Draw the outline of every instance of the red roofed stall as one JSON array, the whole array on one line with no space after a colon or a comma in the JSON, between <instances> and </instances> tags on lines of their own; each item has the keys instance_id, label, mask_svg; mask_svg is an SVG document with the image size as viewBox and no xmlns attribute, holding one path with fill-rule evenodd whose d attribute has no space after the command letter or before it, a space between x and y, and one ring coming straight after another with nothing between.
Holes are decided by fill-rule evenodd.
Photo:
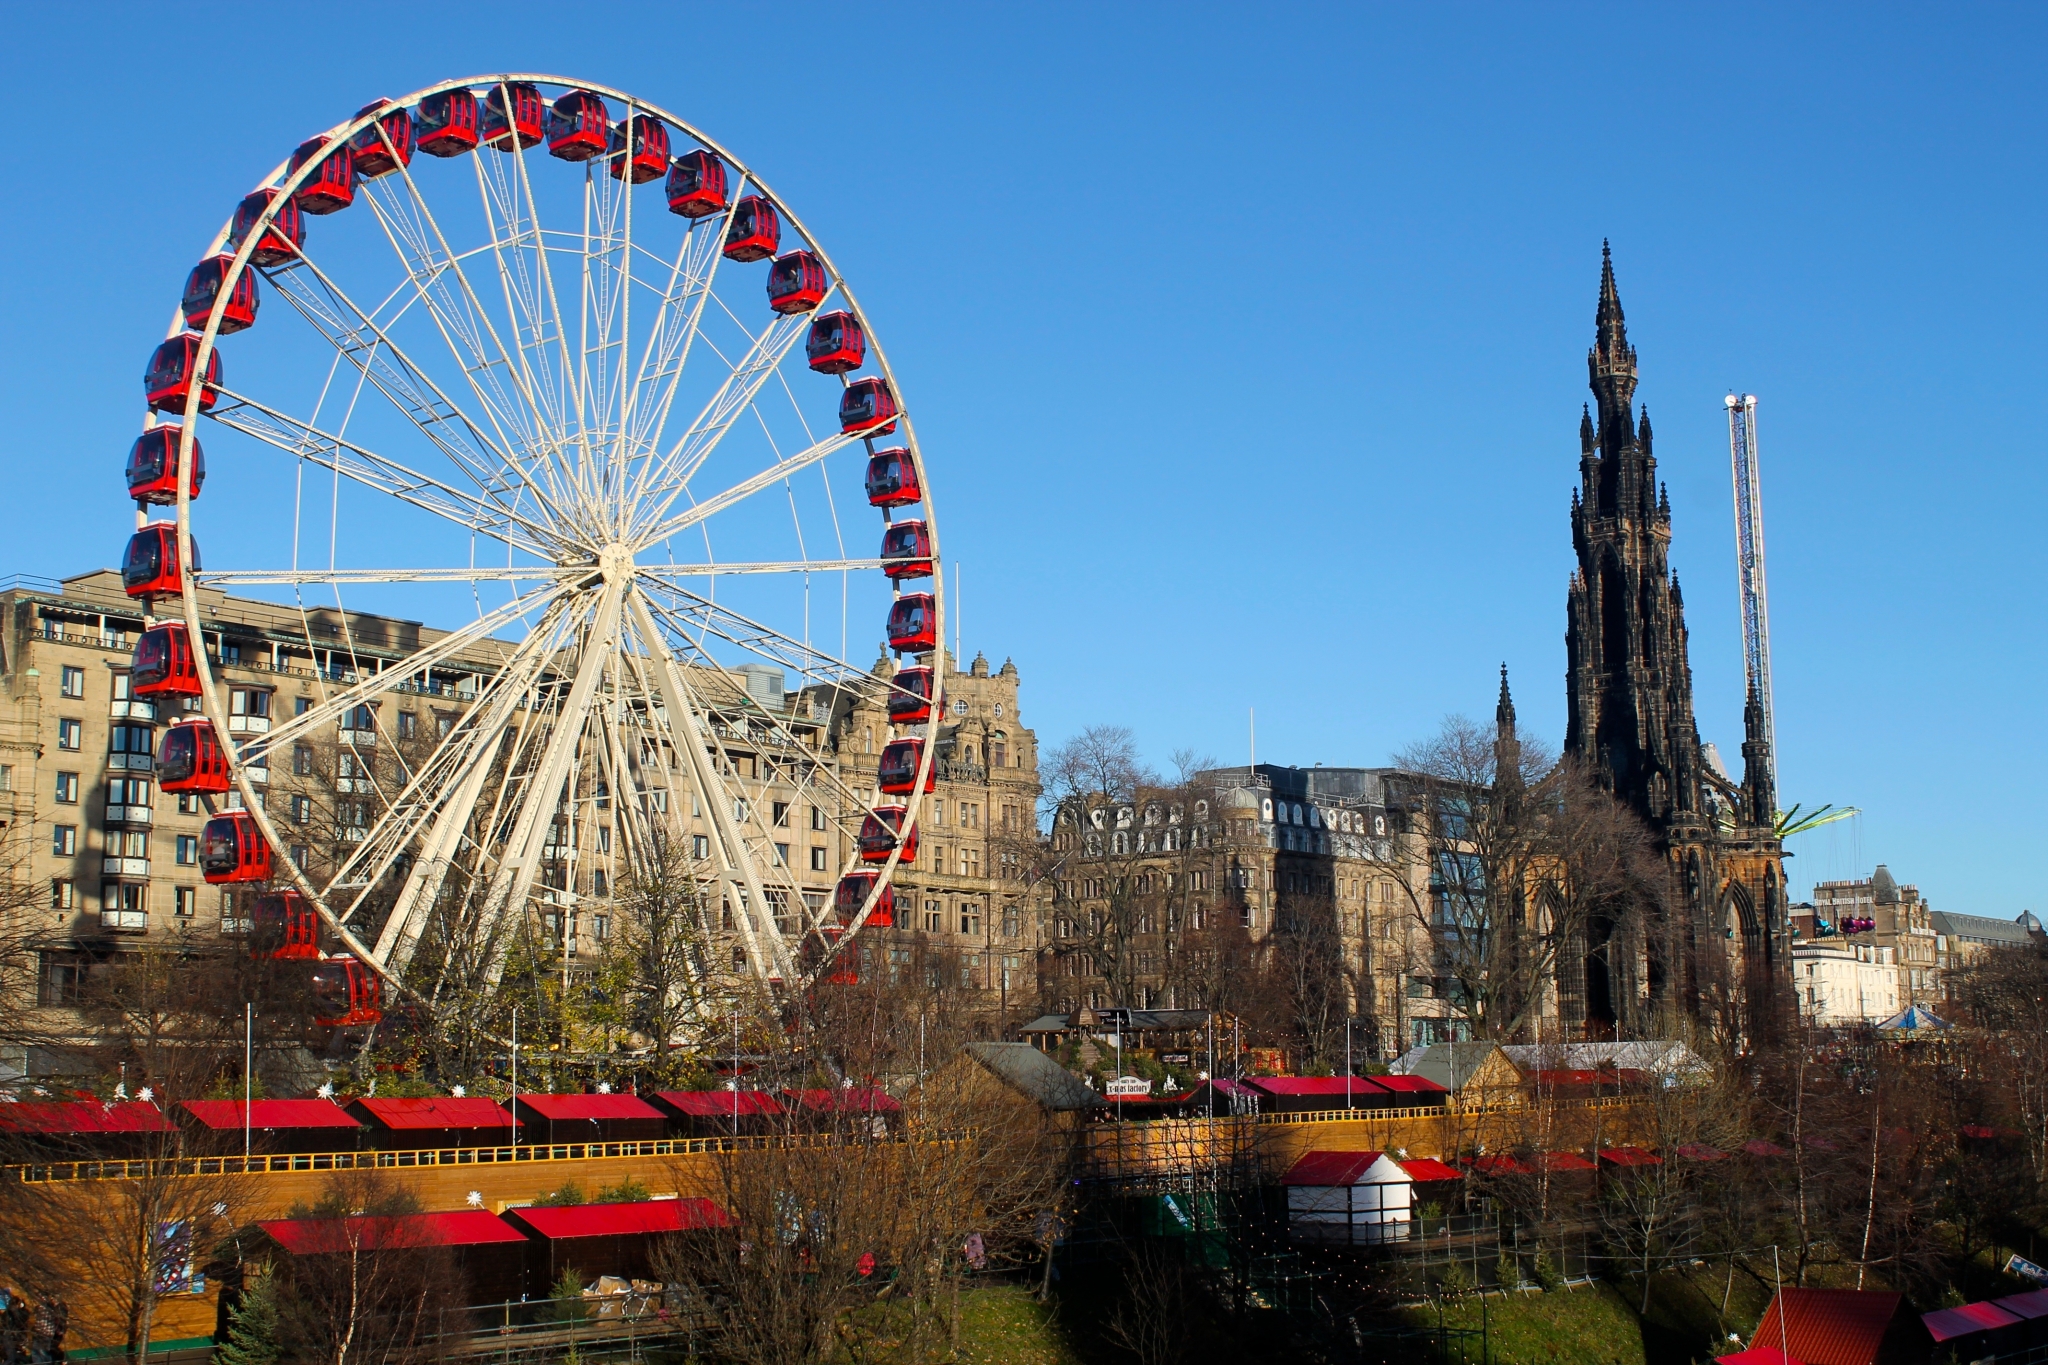
<instances>
[{"instance_id":1,"label":"red roofed stall","mask_svg":"<svg viewBox=\"0 0 2048 1365\"><path fill-rule=\"evenodd\" d=\"M1398 1163L1414 1183L1421 1184L1462 1179L1463 1173L1438 1159L1430 1158L1403 1159Z\"/></svg>"},{"instance_id":2,"label":"red roofed stall","mask_svg":"<svg viewBox=\"0 0 2048 1365\"><path fill-rule=\"evenodd\" d=\"M1331 1111L1386 1107L1393 1101L1392 1092L1371 1077L1257 1077L1248 1079L1246 1084L1261 1094L1261 1111L1274 1113Z\"/></svg>"},{"instance_id":3,"label":"red roofed stall","mask_svg":"<svg viewBox=\"0 0 2048 1365\"><path fill-rule=\"evenodd\" d=\"M519 1126L511 1114L494 1100L484 1097L437 1096L417 1098L362 1098L351 1101L346 1109L370 1125L370 1145L387 1150L508 1146Z\"/></svg>"},{"instance_id":4,"label":"red roofed stall","mask_svg":"<svg viewBox=\"0 0 2048 1365\"><path fill-rule=\"evenodd\" d=\"M1995 1305L2026 1322L2027 1345L2031 1347L2048 1346L2048 1287L2000 1298L1992 1301Z\"/></svg>"},{"instance_id":5,"label":"red roofed stall","mask_svg":"<svg viewBox=\"0 0 2048 1365\"><path fill-rule=\"evenodd\" d=\"M667 1116L648 1102L631 1094L520 1094L510 1100L510 1109L521 1125L522 1141L555 1144L623 1143L659 1140L667 1136Z\"/></svg>"},{"instance_id":6,"label":"red roofed stall","mask_svg":"<svg viewBox=\"0 0 2048 1365\"><path fill-rule=\"evenodd\" d=\"M1663 1164L1661 1158L1640 1148L1631 1146L1598 1149L1598 1158L1603 1165L1618 1168L1640 1168Z\"/></svg>"},{"instance_id":7,"label":"red roofed stall","mask_svg":"<svg viewBox=\"0 0 2048 1365\"><path fill-rule=\"evenodd\" d=\"M750 1090L712 1090L708 1091L660 1091L648 1096L649 1101L667 1116L670 1133L683 1137L713 1137L734 1135L736 1125L740 1134L758 1133L774 1128L787 1111L769 1092Z\"/></svg>"},{"instance_id":8,"label":"red roofed stall","mask_svg":"<svg viewBox=\"0 0 2048 1365\"><path fill-rule=\"evenodd\" d=\"M1933 1342L1921 1319L1906 1308L1903 1296L1898 1293L1788 1287L1778 1290L1751 1339L1752 1347L1779 1350L1802 1365L1925 1365L1933 1351Z\"/></svg>"},{"instance_id":9,"label":"red roofed stall","mask_svg":"<svg viewBox=\"0 0 2048 1365\"><path fill-rule=\"evenodd\" d=\"M0 1134L9 1135L38 1155L73 1157L85 1156L114 1158L167 1153L175 1144L178 1127L151 1102L136 1100L113 1101L75 1100L71 1101L25 1101L0 1105Z\"/></svg>"},{"instance_id":10,"label":"red roofed stall","mask_svg":"<svg viewBox=\"0 0 2048 1365\"><path fill-rule=\"evenodd\" d=\"M502 1302L518 1298L524 1292L528 1242L522 1232L486 1210L464 1210L387 1216L288 1219L259 1222L256 1227L285 1255L296 1260L314 1258L303 1273L325 1274L317 1258L365 1252L390 1252L448 1250L467 1283L467 1302Z\"/></svg>"},{"instance_id":11,"label":"red roofed stall","mask_svg":"<svg viewBox=\"0 0 2048 1365\"><path fill-rule=\"evenodd\" d=\"M246 1104L240 1100L193 1100L180 1103L180 1124L187 1132L204 1138L210 1151L223 1148L223 1144L239 1152L245 1129L244 1112L247 1108L247 1130L253 1151L265 1153L302 1153L348 1151L356 1149L365 1130L364 1124L332 1100L317 1099L265 1099Z\"/></svg>"},{"instance_id":12,"label":"red roofed stall","mask_svg":"<svg viewBox=\"0 0 2048 1365\"><path fill-rule=\"evenodd\" d=\"M1448 1100L1450 1092L1444 1085L1421 1075L1396 1075L1388 1074L1371 1077L1375 1084L1390 1092L1391 1098L1386 1102L1389 1107L1442 1107Z\"/></svg>"},{"instance_id":13,"label":"red roofed stall","mask_svg":"<svg viewBox=\"0 0 2048 1365\"><path fill-rule=\"evenodd\" d=\"M528 1262L528 1292L543 1297L566 1269L573 1268L581 1283L605 1274L628 1278L653 1278L655 1248L659 1238L678 1233L731 1226L731 1218L709 1198L665 1198L633 1202L514 1208L505 1210L504 1221L534 1240Z\"/></svg>"},{"instance_id":14,"label":"red roofed stall","mask_svg":"<svg viewBox=\"0 0 2048 1365\"><path fill-rule=\"evenodd\" d=\"M2024 1319L1990 1302L1974 1302L1921 1314L1921 1321L1933 1340L1938 1353L1953 1352L1957 1360L1973 1360L2022 1352L2028 1343L2028 1324Z\"/></svg>"},{"instance_id":15,"label":"red roofed stall","mask_svg":"<svg viewBox=\"0 0 2048 1365\"><path fill-rule=\"evenodd\" d=\"M1714 1358L1717 1365L1804 1365L1799 1361L1786 1355L1774 1347L1761 1346Z\"/></svg>"},{"instance_id":16,"label":"red roofed stall","mask_svg":"<svg viewBox=\"0 0 2048 1365\"><path fill-rule=\"evenodd\" d=\"M876 1125L886 1125L901 1114L901 1104L878 1087L856 1087L828 1089L784 1090L784 1095L792 1112L805 1114L820 1119L835 1115L868 1115Z\"/></svg>"}]
</instances>

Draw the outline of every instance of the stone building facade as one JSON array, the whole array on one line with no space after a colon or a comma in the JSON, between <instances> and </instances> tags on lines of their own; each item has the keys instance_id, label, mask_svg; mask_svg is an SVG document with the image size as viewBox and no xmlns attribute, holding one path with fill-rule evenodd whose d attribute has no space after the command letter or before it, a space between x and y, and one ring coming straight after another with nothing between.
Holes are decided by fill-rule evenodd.
<instances>
[{"instance_id":1,"label":"stone building facade","mask_svg":"<svg viewBox=\"0 0 2048 1365\"><path fill-rule=\"evenodd\" d=\"M1572 495L1571 519L1577 560L1567 599L1567 755L1634 809L1651 827L1670 859L1678 914L1639 943L1609 944L1596 924L1573 956L1584 964L1586 983L1579 1018L1565 1022L1590 1035L1643 1026L1669 1029L1684 1017L1715 1022L1732 1038L1763 1026L1785 986L1788 938L1782 847L1776 833L1774 762L1755 695L1745 707L1744 773L1739 786L1720 776L1706 758L1697 729L1682 595L1668 558L1672 531L1669 498L1657 478L1650 419L1636 414L1637 353L1629 343L1610 256L1605 252L1588 370L1595 403L1582 413L1580 483Z\"/></svg>"},{"instance_id":2,"label":"stone building facade","mask_svg":"<svg viewBox=\"0 0 2048 1365\"><path fill-rule=\"evenodd\" d=\"M1808 943L1834 937L1853 943L1873 944L1888 951L1884 960L1898 972L1897 992L1901 1009L1911 1004L1932 1005L1944 997L1932 906L1922 898L1917 886L1898 884L1885 865L1879 864L1870 878L1816 882L1810 907L1794 907L1793 922L1795 937Z\"/></svg>"},{"instance_id":3,"label":"stone building facade","mask_svg":"<svg viewBox=\"0 0 2048 1365\"><path fill-rule=\"evenodd\" d=\"M15 579L0 592L0 838L5 838L5 874L28 895L39 958L38 1000L58 1012L76 1001L94 966L146 942L237 951L249 927L250 890L206 885L199 866L199 834L210 814L238 806L241 795L167 796L156 790L154 759L164 729L185 712L130 696L127 675L145 617L111 570L60 581ZM1023 897L1036 827L1036 735L1021 722L1018 669L977 658L968 669L946 670L937 773L918 864L900 871L898 922L863 935L874 971L946 972L993 1004L1028 995L1029 957L1038 926ZM812 915L826 911L858 835L861 814L817 774L833 772L855 790L870 790L880 751L890 736L879 688L790 688L777 668L752 664L727 673L693 666L691 687L707 704L735 784L779 836L774 853ZM256 771L265 806L287 843L279 850L320 886L381 812L401 764L416 764L458 725L498 663L500 645L487 639L406 678L323 733L300 736ZM201 596L206 648L228 700L232 742L248 742L360 674L407 669L407 659L447 635L431 626L366 613L295 609L207 590ZM546 843L535 897L543 946L570 975L603 949L619 884L609 792L586 777ZM704 857L712 829L695 797L667 813L676 832ZM879 684L894 671L883 661L873 671Z\"/></svg>"}]
</instances>

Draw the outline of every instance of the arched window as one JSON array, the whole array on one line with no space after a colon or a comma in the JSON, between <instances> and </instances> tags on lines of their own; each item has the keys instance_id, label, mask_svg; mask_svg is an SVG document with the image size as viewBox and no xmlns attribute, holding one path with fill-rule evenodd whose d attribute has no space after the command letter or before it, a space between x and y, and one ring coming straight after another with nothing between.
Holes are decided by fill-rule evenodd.
<instances>
[{"instance_id":1,"label":"arched window","mask_svg":"<svg viewBox=\"0 0 2048 1365\"><path fill-rule=\"evenodd\" d=\"M1262 819L1266 821L1274 820L1275 810L1273 801L1268 798L1263 800L1261 805Z\"/></svg>"},{"instance_id":2,"label":"arched window","mask_svg":"<svg viewBox=\"0 0 2048 1365\"><path fill-rule=\"evenodd\" d=\"M1004 731L995 731L990 738L990 767L1001 768L1007 766L1007 738Z\"/></svg>"}]
</instances>

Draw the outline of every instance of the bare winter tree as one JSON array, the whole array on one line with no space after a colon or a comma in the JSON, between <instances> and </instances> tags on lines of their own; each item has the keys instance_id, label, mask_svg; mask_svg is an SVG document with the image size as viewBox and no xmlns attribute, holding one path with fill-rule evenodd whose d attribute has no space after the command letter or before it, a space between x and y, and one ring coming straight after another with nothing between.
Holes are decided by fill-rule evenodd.
<instances>
[{"instance_id":1,"label":"bare winter tree","mask_svg":"<svg viewBox=\"0 0 2048 1365\"><path fill-rule=\"evenodd\" d=\"M1479 1036L1520 1037L1560 1006L1555 984L1594 963L1586 989L1597 996L1612 981L1623 982L1622 999L1594 999L1579 1006L1592 1014L1626 1012L1635 992L1627 987L1644 923L1661 906L1667 876L1649 833L1632 814L1537 742L1520 739L1509 725L1486 730L1465 717L1452 716L1433 738L1396 756L1407 775L1410 838L1393 843L1395 858L1418 863L1395 878L1431 952L1428 972Z\"/></svg>"}]
</instances>

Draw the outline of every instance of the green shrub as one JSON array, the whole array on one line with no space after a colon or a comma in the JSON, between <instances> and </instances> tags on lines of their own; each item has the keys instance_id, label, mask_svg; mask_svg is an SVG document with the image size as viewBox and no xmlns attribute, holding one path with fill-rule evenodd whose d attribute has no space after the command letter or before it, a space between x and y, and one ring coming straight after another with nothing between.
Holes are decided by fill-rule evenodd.
<instances>
[{"instance_id":1,"label":"green shrub","mask_svg":"<svg viewBox=\"0 0 2048 1365\"><path fill-rule=\"evenodd\" d=\"M1476 1286L1471 1274L1463 1262L1453 1258L1445 1267L1438 1278L1439 1291L1446 1297L1460 1297L1473 1291Z\"/></svg>"},{"instance_id":2,"label":"green shrub","mask_svg":"<svg viewBox=\"0 0 2048 1365\"><path fill-rule=\"evenodd\" d=\"M572 1179L566 1182L555 1190L540 1196L533 1201L534 1205L540 1207L559 1207L581 1205L590 1201L577 1182Z\"/></svg>"},{"instance_id":3,"label":"green shrub","mask_svg":"<svg viewBox=\"0 0 2048 1365\"><path fill-rule=\"evenodd\" d=\"M1563 1277L1546 1251L1539 1249L1532 1263L1531 1272L1535 1283L1545 1292L1551 1292L1563 1286Z\"/></svg>"},{"instance_id":4,"label":"green shrub","mask_svg":"<svg viewBox=\"0 0 2048 1365\"><path fill-rule=\"evenodd\" d=\"M601 1187L594 1198L596 1203L644 1202L652 1198L650 1189L635 1177L628 1175L620 1184Z\"/></svg>"}]
</instances>

